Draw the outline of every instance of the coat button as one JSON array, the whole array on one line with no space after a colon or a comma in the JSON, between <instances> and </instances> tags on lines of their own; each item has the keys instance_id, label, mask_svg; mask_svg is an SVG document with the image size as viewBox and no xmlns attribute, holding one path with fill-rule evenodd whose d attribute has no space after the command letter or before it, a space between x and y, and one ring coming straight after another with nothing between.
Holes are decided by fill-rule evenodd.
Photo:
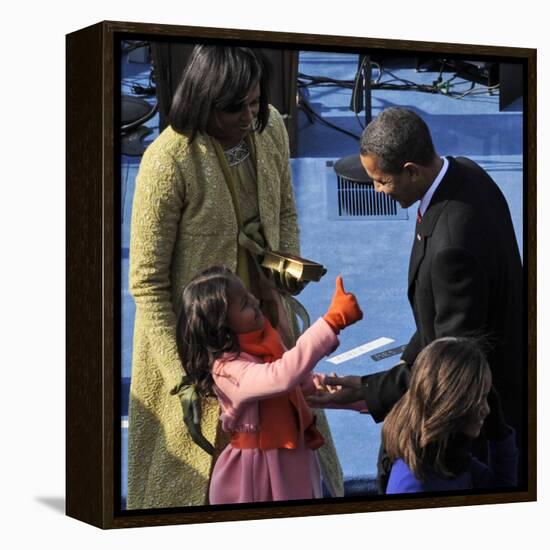
<instances>
[{"instance_id":1,"label":"coat button","mask_svg":"<svg viewBox=\"0 0 550 550\"><path fill-rule=\"evenodd\" d=\"M421 241L421 236L418 232L417 236L417 240L420 241Z\"/></svg>"}]
</instances>

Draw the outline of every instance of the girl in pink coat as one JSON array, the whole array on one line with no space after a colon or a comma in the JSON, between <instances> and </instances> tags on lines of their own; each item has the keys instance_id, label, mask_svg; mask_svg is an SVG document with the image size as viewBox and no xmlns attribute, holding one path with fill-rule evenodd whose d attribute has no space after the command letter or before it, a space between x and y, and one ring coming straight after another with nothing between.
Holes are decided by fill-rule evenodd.
<instances>
[{"instance_id":1,"label":"girl in pink coat","mask_svg":"<svg viewBox=\"0 0 550 550\"><path fill-rule=\"evenodd\" d=\"M323 375L311 372L319 360L337 348L339 331L361 319L363 314L353 294L344 292L341 276L336 279L336 289L328 312L304 332L292 349L286 350L280 337L260 311L258 300L247 291L238 277L224 267L212 267L194 278L184 289L177 334L180 352L190 382L194 384L198 394L203 396L215 394L220 402L222 429L230 434L230 442L220 455L213 469L209 495L210 504L220 504L318 498L322 496L320 470L314 451L324 443L322 436L315 426L315 417L303 396L323 387Z\"/></svg>"}]
</instances>

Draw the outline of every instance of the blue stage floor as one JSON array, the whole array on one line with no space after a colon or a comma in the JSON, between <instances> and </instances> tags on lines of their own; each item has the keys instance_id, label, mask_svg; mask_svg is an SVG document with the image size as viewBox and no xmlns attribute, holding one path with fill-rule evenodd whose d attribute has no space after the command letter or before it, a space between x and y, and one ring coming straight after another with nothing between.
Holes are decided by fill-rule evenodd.
<instances>
[{"instance_id":1,"label":"blue stage floor","mask_svg":"<svg viewBox=\"0 0 550 550\"><path fill-rule=\"evenodd\" d=\"M413 331L413 320L406 294L408 259L413 236L416 205L411 207L406 220L337 220L332 213L331 186L336 186L336 175L328 164L344 156L358 153L358 140L317 123L311 124L300 111L297 156L291 162L301 233L302 255L324 264L329 270L321 282L309 285L299 297L313 320L324 313L332 295L335 276L340 274L344 277L345 287L356 294L365 314L364 320L342 332L340 348L331 357L384 338L386 343L358 356L334 364L326 360L318 365L318 371L361 375L389 368L398 361L399 354L375 361L372 355L406 344ZM522 251L523 197L523 116L520 99L504 112L499 111L498 89L491 95L478 85L473 93L460 99L414 91L372 90L373 117L385 107L394 105L408 107L419 113L431 128L435 146L440 155L468 156L485 168L500 186L509 204L519 244ZM374 489L380 425L376 425L369 416L347 411L328 410L327 413L345 477L347 494L355 494ZM140 158L123 157L121 166L122 182L122 341L123 413L126 414L128 382L131 374L132 333L135 308L128 291L127 272L130 216L134 184ZM307 88L308 100L316 112L334 124L360 136L361 127L355 114L349 110L351 89L317 86ZM353 79L357 68L357 55L314 52L300 52L300 73L337 79ZM382 81L397 77L419 83L431 84L440 72L416 72L414 58L394 60L380 77ZM122 74L133 80L149 81L149 66L124 62ZM126 466L127 420L123 416L122 467L122 494L126 493ZM455 79L457 93L467 91L471 83ZM148 124L153 128L159 121L153 118ZM454 73L443 73L444 80ZM379 74L375 67L373 79Z\"/></svg>"}]
</instances>

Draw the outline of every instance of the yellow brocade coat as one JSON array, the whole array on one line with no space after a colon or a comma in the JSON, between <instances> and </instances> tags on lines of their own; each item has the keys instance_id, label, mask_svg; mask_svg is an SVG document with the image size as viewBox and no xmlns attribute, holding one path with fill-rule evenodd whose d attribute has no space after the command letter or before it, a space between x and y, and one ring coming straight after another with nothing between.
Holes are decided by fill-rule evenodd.
<instances>
[{"instance_id":1,"label":"yellow brocade coat","mask_svg":"<svg viewBox=\"0 0 550 550\"><path fill-rule=\"evenodd\" d=\"M175 334L176 317L183 288L192 277L205 268L215 265L224 265L236 272L238 225L231 197L211 137L200 133L192 143L168 126L144 153L136 181L131 228L129 285L136 304L129 415L128 486L127 508L132 509L175 507L207 504L208 483L214 459L192 441L184 424L179 398L169 392L181 382L184 372L178 355ZM299 238L289 162L288 138L281 115L271 107L269 121L264 131L253 135L256 153L259 214L266 239L270 249L299 254ZM318 411L318 422L327 442L320 452L321 466L328 485L336 497L343 494L342 474L324 414ZM228 441L219 427L219 407L215 398L208 398L202 404L202 433L216 446L216 456Z\"/></svg>"}]
</instances>

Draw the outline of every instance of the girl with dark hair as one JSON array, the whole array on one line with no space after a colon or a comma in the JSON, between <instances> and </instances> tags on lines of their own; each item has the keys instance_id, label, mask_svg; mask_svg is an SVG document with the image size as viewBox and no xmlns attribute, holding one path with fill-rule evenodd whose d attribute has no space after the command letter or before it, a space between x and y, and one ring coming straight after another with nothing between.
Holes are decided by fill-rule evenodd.
<instances>
[{"instance_id":1,"label":"girl with dark hair","mask_svg":"<svg viewBox=\"0 0 550 550\"><path fill-rule=\"evenodd\" d=\"M518 457L514 430L505 424L498 395L492 386L491 372L484 354L474 339L446 337L433 341L419 354L413 366L409 389L397 403L385 419L382 434L383 445L389 457L393 462L386 493L403 493L458 490L516 485ZM480 434L483 426L489 441L489 463L485 464L470 454L470 445Z\"/></svg>"},{"instance_id":2,"label":"girl with dark hair","mask_svg":"<svg viewBox=\"0 0 550 550\"><path fill-rule=\"evenodd\" d=\"M222 427L230 436L230 441L215 463L210 483L209 504L220 504L317 498L322 496L320 471L315 451L324 444L324 438L316 427L315 416L306 403L303 395L323 389L323 375L311 373L317 362L337 348L339 331L361 319L362 313L353 294L344 292L342 278L338 277L332 302L326 314L303 333L291 350L286 349L278 333L262 313L258 301L244 286L241 280L224 267L213 267L196 276L184 289L177 331L179 351L190 381L202 397L215 394L220 402Z\"/></svg>"},{"instance_id":3,"label":"girl with dark hair","mask_svg":"<svg viewBox=\"0 0 550 550\"><path fill-rule=\"evenodd\" d=\"M205 505L213 462L228 440L219 426L219 406L216 399L207 396L197 400L185 377L186 364L181 362L176 344L176 313L180 308L183 287L197 274L211 265L226 265L261 302L261 308L290 347L299 333L289 306L290 296L285 290L264 284L253 250L273 250L300 256L299 235L289 161L288 136L281 115L269 104L266 64L259 52L248 48L200 45L193 50L172 103L169 125L144 152L136 182L131 224L129 286L136 304L128 428L128 510ZM323 411L318 413L318 424L327 442L319 452L326 485L334 497L343 495L342 472ZM297 287L289 280L292 292Z\"/></svg>"}]
</instances>

